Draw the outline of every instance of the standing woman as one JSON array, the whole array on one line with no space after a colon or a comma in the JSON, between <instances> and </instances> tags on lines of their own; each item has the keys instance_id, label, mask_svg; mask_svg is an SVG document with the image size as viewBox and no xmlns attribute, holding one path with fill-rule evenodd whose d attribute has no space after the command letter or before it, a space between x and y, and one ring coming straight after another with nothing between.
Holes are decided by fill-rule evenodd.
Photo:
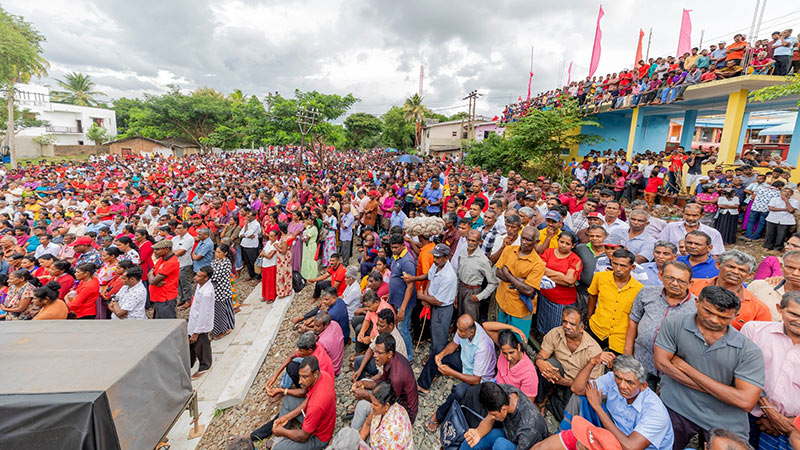
<instances>
[{"instance_id":1,"label":"standing woman","mask_svg":"<svg viewBox=\"0 0 800 450\"><path fill-rule=\"evenodd\" d=\"M138 248L141 268L144 274L148 274L150 270L154 267L153 258L153 251L152 247L154 240L145 228L137 228L134 235L134 242Z\"/></svg>"},{"instance_id":2,"label":"standing woman","mask_svg":"<svg viewBox=\"0 0 800 450\"><path fill-rule=\"evenodd\" d=\"M327 210L323 225L327 231L323 244L323 267L328 267L330 263L330 256L336 252L336 233L338 226L337 214L334 208L330 207Z\"/></svg>"},{"instance_id":3,"label":"standing woman","mask_svg":"<svg viewBox=\"0 0 800 450\"><path fill-rule=\"evenodd\" d=\"M92 320L96 318L97 314L97 303L99 296L100 288L98 280L94 276L96 269L92 263L85 263L77 266L75 272L75 277L78 281L77 286L67 295L65 299L70 310L75 313L77 319Z\"/></svg>"},{"instance_id":4,"label":"standing woman","mask_svg":"<svg viewBox=\"0 0 800 450\"><path fill-rule=\"evenodd\" d=\"M718 214L713 227L720 232L724 244L736 244L736 233L738 226L738 222L740 202L740 197L735 195L733 189L729 188L722 189L722 195L717 199Z\"/></svg>"},{"instance_id":5,"label":"standing woman","mask_svg":"<svg viewBox=\"0 0 800 450\"><path fill-rule=\"evenodd\" d=\"M220 244L215 251L211 266L213 273L211 278L214 288L214 326L211 335L212 339L218 339L230 333L235 326L235 315L232 302L232 298L233 294L231 280L231 274L233 262L233 255L230 248L227 244Z\"/></svg>"},{"instance_id":6,"label":"standing woman","mask_svg":"<svg viewBox=\"0 0 800 450\"><path fill-rule=\"evenodd\" d=\"M582 268L582 261L573 251L577 241L576 235L568 231L563 231L558 239L556 248L547 248L540 257L545 264L545 275L553 281L555 285L553 288L539 290L542 294L538 303L537 324L537 330L543 335L547 334L551 329L560 326L563 309L567 306L574 305L577 300L577 293L575 285L580 276Z\"/></svg>"},{"instance_id":7,"label":"standing woman","mask_svg":"<svg viewBox=\"0 0 800 450\"><path fill-rule=\"evenodd\" d=\"M316 277L319 271L318 264L316 257L318 247L317 243L318 229L315 223L316 221L312 215L308 214L305 221L305 229L303 232L303 248L301 274L306 279L310 279Z\"/></svg>"},{"instance_id":8,"label":"standing woman","mask_svg":"<svg viewBox=\"0 0 800 450\"><path fill-rule=\"evenodd\" d=\"M271 304L276 298L276 280L278 252L276 245L280 231L272 230L267 233L268 239L265 241L264 246L260 254L262 261L262 268L261 272L262 282L262 296L261 300Z\"/></svg>"},{"instance_id":9,"label":"standing woman","mask_svg":"<svg viewBox=\"0 0 800 450\"><path fill-rule=\"evenodd\" d=\"M134 264L140 264L140 256L137 248L131 237L126 236L122 236L116 239L116 247L122 251L122 254L119 258L119 260L130 260Z\"/></svg>"},{"instance_id":10,"label":"standing woman","mask_svg":"<svg viewBox=\"0 0 800 450\"><path fill-rule=\"evenodd\" d=\"M276 298L282 298L291 295L292 291L292 269L291 252L292 244L296 239L292 234L288 233L288 225L283 222L279 224L281 234L281 238L274 244L277 251L276 270L276 283L275 290Z\"/></svg>"},{"instance_id":11,"label":"standing woman","mask_svg":"<svg viewBox=\"0 0 800 450\"><path fill-rule=\"evenodd\" d=\"M35 286L30 282L35 279L28 271L21 269L9 273L7 281L8 283L8 292L4 304L0 305L0 309L6 312L5 316L5 320L30 320L33 316L33 302Z\"/></svg>"},{"instance_id":12,"label":"standing woman","mask_svg":"<svg viewBox=\"0 0 800 450\"><path fill-rule=\"evenodd\" d=\"M292 221L288 224L288 233L295 237L294 242L291 248L291 257L292 271L296 271L300 272L302 268L303 256L303 240L301 236L304 231L305 227L303 213L299 209L291 212Z\"/></svg>"}]
</instances>

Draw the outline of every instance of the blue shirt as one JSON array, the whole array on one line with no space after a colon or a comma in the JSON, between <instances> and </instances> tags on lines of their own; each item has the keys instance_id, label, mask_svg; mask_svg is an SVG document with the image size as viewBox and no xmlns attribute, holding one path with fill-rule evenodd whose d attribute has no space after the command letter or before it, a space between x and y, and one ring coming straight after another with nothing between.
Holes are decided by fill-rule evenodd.
<instances>
[{"instance_id":1,"label":"blue shirt","mask_svg":"<svg viewBox=\"0 0 800 450\"><path fill-rule=\"evenodd\" d=\"M647 388L640 392L631 404L621 395L614 379L615 375L612 371L596 379L596 386L601 393L607 396L605 405L611 418L622 433L629 435L635 431L647 439L650 443L647 450L668 450L672 449L674 439L673 428L666 408L659 397L651 389Z\"/></svg>"},{"instance_id":2,"label":"blue shirt","mask_svg":"<svg viewBox=\"0 0 800 450\"><path fill-rule=\"evenodd\" d=\"M331 316L331 319L337 322L342 329L344 342L349 342L350 336L349 318L346 305L342 298L337 298L333 305L331 305L328 311Z\"/></svg>"},{"instance_id":3,"label":"blue shirt","mask_svg":"<svg viewBox=\"0 0 800 450\"><path fill-rule=\"evenodd\" d=\"M201 260L193 260L193 269L196 273L200 268L211 265L213 255L214 251L214 245L213 241L209 238L199 242L195 248L193 254L202 256Z\"/></svg>"},{"instance_id":4,"label":"blue shirt","mask_svg":"<svg viewBox=\"0 0 800 450\"><path fill-rule=\"evenodd\" d=\"M689 255L678 256L677 261L682 262L688 265L692 268L693 279L709 279L719 275L719 271L716 265L716 260L710 255L707 260L696 265L692 265L689 261Z\"/></svg>"},{"instance_id":5,"label":"blue shirt","mask_svg":"<svg viewBox=\"0 0 800 450\"><path fill-rule=\"evenodd\" d=\"M442 303L442 306L448 306L453 304L456 298L458 279L455 271L449 261L446 261L444 266L441 270L437 271L437 267L434 263L427 274L430 281L428 288L428 293Z\"/></svg>"},{"instance_id":6,"label":"blue shirt","mask_svg":"<svg viewBox=\"0 0 800 450\"><path fill-rule=\"evenodd\" d=\"M390 223L391 227L397 226L404 227L404 222L408 217L402 210L398 212L392 211L390 218Z\"/></svg>"},{"instance_id":7,"label":"blue shirt","mask_svg":"<svg viewBox=\"0 0 800 450\"><path fill-rule=\"evenodd\" d=\"M659 273L656 262L649 262L640 265L644 271L647 277L646 279L638 279L646 286L664 286L661 280L659 277Z\"/></svg>"},{"instance_id":8,"label":"blue shirt","mask_svg":"<svg viewBox=\"0 0 800 450\"><path fill-rule=\"evenodd\" d=\"M431 203L435 202L441 199L443 194L441 188L435 189L427 187L423 191L422 196ZM427 212L431 214L435 214L441 212L441 205L428 205L427 208Z\"/></svg>"},{"instance_id":9,"label":"blue shirt","mask_svg":"<svg viewBox=\"0 0 800 450\"><path fill-rule=\"evenodd\" d=\"M416 266L408 250L404 250L402 256L394 260L391 267L391 275L389 285L389 297L388 301L397 311L402 304L404 298L407 285L402 278L404 272L412 275L416 275ZM416 290L412 289L412 293L406 308L406 313L409 314L416 304Z\"/></svg>"},{"instance_id":10,"label":"blue shirt","mask_svg":"<svg viewBox=\"0 0 800 450\"><path fill-rule=\"evenodd\" d=\"M354 218L352 213L348 213L341 216L340 223L340 241L352 241L353 236L353 232Z\"/></svg>"}]
</instances>

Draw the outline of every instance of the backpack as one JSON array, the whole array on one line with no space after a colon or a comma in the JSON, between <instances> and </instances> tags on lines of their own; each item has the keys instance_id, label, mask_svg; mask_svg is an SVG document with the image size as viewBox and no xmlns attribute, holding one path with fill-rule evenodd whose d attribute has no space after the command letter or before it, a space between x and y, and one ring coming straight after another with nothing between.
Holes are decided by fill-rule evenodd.
<instances>
[{"instance_id":1,"label":"backpack","mask_svg":"<svg viewBox=\"0 0 800 450\"><path fill-rule=\"evenodd\" d=\"M306 279L297 271L292 271L292 287L295 292L299 292L305 287L306 283Z\"/></svg>"},{"instance_id":2,"label":"backpack","mask_svg":"<svg viewBox=\"0 0 800 450\"><path fill-rule=\"evenodd\" d=\"M456 401L453 401L449 410L445 418L442 422L440 428L440 442L443 450L459 450L464 440L464 433L470 428L462 409L466 410L480 420L484 418L478 413L468 407L461 405Z\"/></svg>"}]
</instances>

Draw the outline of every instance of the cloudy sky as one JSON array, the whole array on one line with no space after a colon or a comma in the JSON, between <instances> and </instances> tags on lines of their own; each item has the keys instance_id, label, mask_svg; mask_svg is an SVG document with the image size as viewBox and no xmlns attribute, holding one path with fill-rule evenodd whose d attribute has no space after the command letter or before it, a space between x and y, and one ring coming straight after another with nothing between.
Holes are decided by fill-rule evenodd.
<instances>
[{"instance_id":1,"label":"cloudy sky","mask_svg":"<svg viewBox=\"0 0 800 450\"><path fill-rule=\"evenodd\" d=\"M50 78L40 82L55 85L53 80L70 71L87 72L110 98L163 92L172 82L186 89L207 86L227 93L237 88L260 97L273 90L289 96L296 89L344 94L351 93L363 100L351 111L381 114L417 91L420 63L425 65L424 101L432 110L449 115L466 109L465 93L476 88L483 95L478 104L478 113L492 117L511 99L526 95L532 45L534 49L533 93L548 90L567 82L566 66L573 61L572 80L587 75L599 1L500 0L489 2L442 0L302 0L286 1L258 0L5 0L3 7L33 23L47 38L44 55L51 63ZM704 29L703 46L724 39L730 42L735 32L749 33L755 2L750 0L668 2L617 0L604 4L602 55L597 75L632 66L639 29L652 30L651 56L675 54L682 9L692 9L693 45L699 44ZM771 2L766 6L760 36L766 36L774 29L792 27L800 30L800 8L793 2Z\"/></svg>"}]
</instances>

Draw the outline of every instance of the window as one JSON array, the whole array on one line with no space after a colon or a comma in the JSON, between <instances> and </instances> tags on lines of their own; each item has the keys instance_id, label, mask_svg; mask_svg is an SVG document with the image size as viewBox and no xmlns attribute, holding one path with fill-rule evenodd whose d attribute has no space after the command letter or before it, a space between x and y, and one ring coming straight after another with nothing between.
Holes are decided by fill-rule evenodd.
<instances>
[{"instance_id":1,"label":"window","mask_svg":"<svg viewBox=\"0 0 800 450\"><path fill-rule=\"evenodd\" d=\"M457 136L457 131L452 131L452 136L455 137Z\"/></svg>"},{"instance_id":2,"label":"window","mask_svg":"<svg viewBox=\"0 0 800 450\"><path fill-rule=\"evenodd\" d=\"M100 127L103 127L103 119L101 118L93 118L93 123Z\"/></svg>"},{"instance_id":3,"label":"window","mask_svg":"<svg viewBox=\"0 0 800 450\"><path fill-rule=\"evenodd\" d=\"M463 132L462 135L462 139L468 139L468 132Z\"/></svg>"},{"instance_id":4,"label":"window","mask_svg":"<svg viewBox=\"0 0 800 450\"><path fill-rule=\"evenodd\" d=\"M78 133L83 133L82 121L78 119L76 119L76 128ZM80 144L78 145L83 145L81 144Z\"/></svg>"},{"instance_id":5,"label":"window","mask_svg":"<svg viewBox=\"0 0 800 450\"><path fill-rule=\"evenodd\" d=\"M78 141L78 145L84 145L84 141L80 140Z\"/></svg>"}]
</instances>

